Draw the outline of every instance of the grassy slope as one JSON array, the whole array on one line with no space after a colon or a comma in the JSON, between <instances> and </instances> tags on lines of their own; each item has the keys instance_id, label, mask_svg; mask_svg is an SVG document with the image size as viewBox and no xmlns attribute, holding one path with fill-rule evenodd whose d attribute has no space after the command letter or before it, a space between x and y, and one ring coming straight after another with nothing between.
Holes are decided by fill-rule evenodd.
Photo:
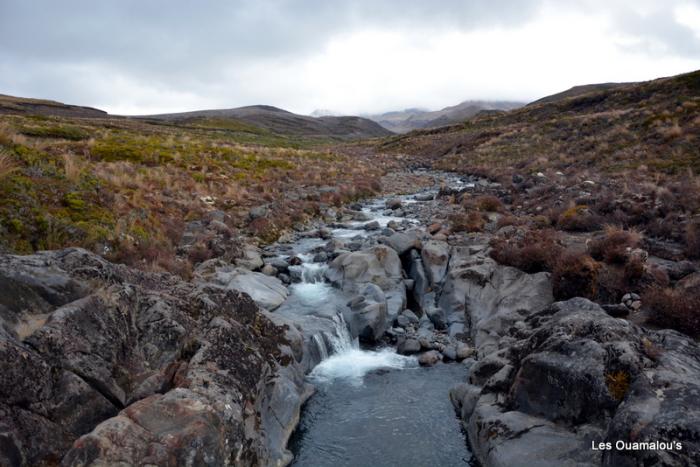
<instances>
[{"instance_id":1,"label":"grassy slope","mask_svg":"<svg viewBox=\"0 0 700 467\"><path fill-rule=\"evenodd\" d=\"M383 160L370 159L368 155L339 153L320 145L323 140L280 135L240 122L206 119L177 124L118 118L78 118L23 115L0 115L0 248L21 253L70 246L83 246L128 263L140 262L143 258L166 265L171 260L186 222L200 218L208 211L219 208L231 216L230 226L244 231L249 228L248 210L264 203L271 210L263 228L255 231L268 241L293 224L317 214L323 204L340 203L378 191L378 177L390 167ZM322 186L333 186L330 190L317 190Z\"/></svg>"}]
</instances>

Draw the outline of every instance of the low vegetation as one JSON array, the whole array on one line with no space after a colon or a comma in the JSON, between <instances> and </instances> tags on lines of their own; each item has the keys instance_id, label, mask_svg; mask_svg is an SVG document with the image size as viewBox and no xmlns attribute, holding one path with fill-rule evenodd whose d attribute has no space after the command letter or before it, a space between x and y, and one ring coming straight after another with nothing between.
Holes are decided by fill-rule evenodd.
<instances>
[{"instance_id":1,"label":"low vegetation","mask_svg":"<svg viewBox=\"0 0 700 467\"><path fill-rule=\"evenodd\" d=\"M114 260L148 269L185 271L189 269L176 255L178 244L188 222L200 219L215 210L222 211L232 231L260 236L263 241L271 241L291 226L317 215L323 206L340 204L376 193L381 189L378 180L392 165L390 157L370 160L368 153L347 151L342 153L309 141L276 135L245 126L227 129L216 122L199 122L195 125L158 124L122 118L77 118L22 115L4 115L0 120L0 247L21 253L72 246L81 246L98 252ZM249 209L262 205L266 207L267 216L251 220ZM195 248L186 259L196 261L209 255L205 244L198 255Z\"/></svg>"}]
</instances>

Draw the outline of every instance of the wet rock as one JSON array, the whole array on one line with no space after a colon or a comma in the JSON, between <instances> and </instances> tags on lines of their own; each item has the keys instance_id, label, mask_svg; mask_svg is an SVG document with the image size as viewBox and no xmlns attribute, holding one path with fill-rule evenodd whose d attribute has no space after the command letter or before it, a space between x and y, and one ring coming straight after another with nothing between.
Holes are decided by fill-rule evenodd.
<instances>
[{"instance_id":1,"label":"wet rock","mask_svg":"<svg viewBox=\"0 0 700 467\"><path fill-rule=\"evenodd\" d=\"M397 350L398 354L407 355L419 353L421 350L421 346L420 342L416 339L412 338L407 338L402 340L398 343Z\"/></svg>"},{"instance_id":2,"label":"wet rock","mask_svg":"<svg viewBox=\"0 0 700 467\"><path fill-rule=\"evenodd\" d=\"M457 360L456 346L450 345L444 348L441 352L445 360L453 361Z\"/></svg>"},{"instance_id":3,"label":"wet rock","mask_svg":"<svg viewBox=\"0 0 700 467\"><path fill-rule=\"evenodd\" d=\"M431 193L426 193L421 193L414 195L414 199L417 201L425 202L426 201L431 201L434 199L434 195Z\"/></svg>"},{"instance_id":4,"label":"wet rock","mask_svg":"<svg viewBox=\"0 0 700 467\"><path fill-rule=\"evenodd\" d=\"M268 276L276 276L278 272L276 268L270 264L265 264L261 270L261 274L262 273Z\"/></svg>"},{"instance_id":5,"label":"wet rock","mask_svg":"<svg viewBox=\"0 0 700 467\"><path fill-rule=\"evenodd\" d=\"M403 203L400 198L392 198L388 200L387 200L385 204L388 209L394 210L398 209L402 207Z\"/></svg>"},{"instance_id":6,"label":"wet rock","mask_svg":"<svg viewBox=\"0 0 700 467\"><path fill-rule=\"evenodd\" d=\"M435 350L431 350L423 353L418 357L418 361L421 366L432 366L442 360L442 356L439 352Z\"/></svg>"},{"instance_id":7,"label":"wet rock","mask_svg":"<svg viewBox=\"0 0 700 467\"><path fill-rule=\"evenodd\" d=\"M369 231L378 230L380 229L380 225L378 221L372 221L363 225L362 228Z\"/></svg>"},{"instance_id":8,"label":"wet rock","mask_svg":"<svg viewBox=\"0 0 700 467\"><path fill-rule=\"evenodd\" d=\"M387 302L386 297L381 288L374 284L366 284L360 295L349 302L350 312L346 320L353 336L357 336L361 341L369 343L376 343L386 331L391 321L387 317Z\"/></svg>"}]
</instances>

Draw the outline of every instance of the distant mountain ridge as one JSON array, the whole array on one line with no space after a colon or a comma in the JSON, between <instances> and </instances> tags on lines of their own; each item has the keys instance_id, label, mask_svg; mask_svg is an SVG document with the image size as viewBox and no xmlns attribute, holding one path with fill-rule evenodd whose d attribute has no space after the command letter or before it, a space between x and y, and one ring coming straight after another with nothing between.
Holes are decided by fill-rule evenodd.
<instances>
[{"instance_id":1,"label":"distant mountain ridge","mask_svg":"<svg viewBox=\"0 0 700 467\"><path fill-rule=\"evenodd\" d=\"M255 105L236 108L203 110L178 113L151 115L138 117L144 119L182 122L182 121L212 118L223 119L228 119L259 127L274 133L287 135L317 137L328 137L342 139L350 139L380 137L391 135L390 131L370 119L354 116L325 116L315 117L296 114L273 106L265 105Z\"/></svg>"},{"instance_id":2,"label":"distant mountain ridge","mask_svg":"<svg viewBox=\"0 0 700 467\"><path fill-rule=\"evenodd\" d=\"M368 118L378 123L385 128L396 133L405 133L417 129L434 128L461 122L474 116L483 111L506 111L522 107L526 103L510 101L480 101L468 100L454 106L450 106L436 111L430 111L418 108L411 108L399 111L394 111L372 115L367 115Z\"/></svg>"}]
</instances>

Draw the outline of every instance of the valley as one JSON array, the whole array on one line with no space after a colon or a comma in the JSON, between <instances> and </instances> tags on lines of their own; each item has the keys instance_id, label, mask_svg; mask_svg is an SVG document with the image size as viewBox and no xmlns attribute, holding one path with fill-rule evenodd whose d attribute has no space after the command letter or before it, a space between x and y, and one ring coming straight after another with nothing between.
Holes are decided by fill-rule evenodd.
<instances>
[{"instance_id":1,"label":"valley","mask_svg":"<svg viewBox=\"0 0 700 467\"><path fill-rule=\"evenodd\" d=\"M84 107L0 95L0 465L453 465L574 466L693 465L700 462L698 393L700 389L700 180L700 71L647 82L584 86L519 107L477 112L439 126L395 134L361 117L305 117L267 106L136 117L114 116ZM590 446L615 440L679 442L683 449L592 450Z\"/></svg>"}]
</instances>

